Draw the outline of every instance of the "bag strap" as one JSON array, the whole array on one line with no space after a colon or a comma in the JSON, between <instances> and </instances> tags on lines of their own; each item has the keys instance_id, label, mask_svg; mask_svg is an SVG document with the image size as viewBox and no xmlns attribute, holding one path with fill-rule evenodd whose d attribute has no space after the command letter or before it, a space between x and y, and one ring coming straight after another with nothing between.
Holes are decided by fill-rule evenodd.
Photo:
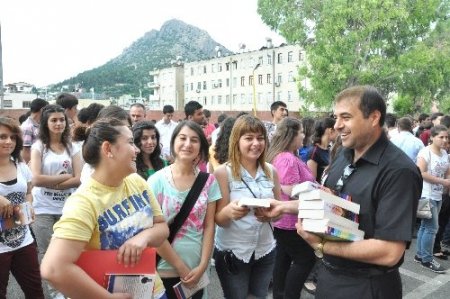
<instances>
[{"instance_id":1,"label":"bag strap","mask_svg":"<svg viewBox=\"0 0 450 299\"><path fill-rule=\"evenodd\" d=\"M188 217L200 194L206 182L209 177L209 173L203 172L199 172L199 173L194 183L186 197L186 198L179 212L175 217L172 223L170 224L169 229L170 233L168 239L170 244L174 239L176 234L179 230Z\"/></svg>"},{"instance_id":2,"label":"bag strap","mask_svg":"<svg viewBox=\"0 0 450 299\"><path fill-rule=\"evenodd\" d=\"M242 178L241 179L241 180L245 185L251 193L252 194L254 198L258 198L249 186L247 182ZM269 221L268 223L269 225L273 233L273 231L274 231L271 223Z\"/></svg>"}]
</instances>

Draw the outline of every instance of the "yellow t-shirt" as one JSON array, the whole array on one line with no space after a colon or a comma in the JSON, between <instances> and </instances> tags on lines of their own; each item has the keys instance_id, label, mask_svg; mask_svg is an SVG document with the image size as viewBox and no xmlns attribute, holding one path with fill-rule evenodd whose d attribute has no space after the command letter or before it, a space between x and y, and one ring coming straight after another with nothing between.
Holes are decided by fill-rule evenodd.
<instances>
[{"instance_id":1,"label":"yellow t-shirt","mask_svg":"<svg viewBox=\"0 0 450 299\"><path fill-rule=\"evenodd\" d=\"M103 185L91 178L79 187L77 191L68 198L64 206L62 218L55 224L53 237L88 242L87 249L117 249L127 240L145 229L153 226L153 217L162 215L161 209L153 194L149 189L147 183L137 174L132 174L125 178L122 184L116 188ZM164 291L164 287L158 275L155 284L154 297L158 298Z\"/></svg>"}]
</instances>

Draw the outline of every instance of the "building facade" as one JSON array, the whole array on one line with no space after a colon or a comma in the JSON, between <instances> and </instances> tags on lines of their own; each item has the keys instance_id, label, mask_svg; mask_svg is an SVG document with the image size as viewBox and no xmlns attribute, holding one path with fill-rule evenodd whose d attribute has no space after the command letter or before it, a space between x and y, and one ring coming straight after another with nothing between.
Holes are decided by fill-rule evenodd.
<instances>
[{"instance_id":1,"label":"building facade","mask_svg":"<svg viewBox=\"0 0 450 299\"><path fill-rule=\"evenodd\" d=\"M176 110L182 110L185 102L193 100L200 102L206 108L217 111L268 111L272 102L280 100L286 102L290 111L298 111L303 104L303 100L299 96L298 88L300 84L308 89L309 85L305 79L301 82L296 79L298 75L298 68L306 64L305 52L299 45L281 45L277 47L272 47L270 40L266 46L259 50L240 53L222 57L219 50L217 57L207 60L184 63L178 59L170 68L151 71L150 75L154 80L147 85L154 90L154 94L150 97L150 109L160 109L167 104L173 105Z\"/></svg>"}]
</instances>

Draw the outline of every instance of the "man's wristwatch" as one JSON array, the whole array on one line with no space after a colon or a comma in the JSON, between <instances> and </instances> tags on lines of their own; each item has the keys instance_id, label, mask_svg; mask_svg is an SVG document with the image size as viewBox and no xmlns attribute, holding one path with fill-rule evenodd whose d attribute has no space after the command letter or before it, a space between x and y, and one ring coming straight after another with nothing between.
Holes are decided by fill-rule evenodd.
<instances>
[{"instance_id":1,"label":"man's wristwatch","mask_svg":"<svg viewBox=\"0 0 450 299\"><path fill-rule=\"evenodd\" d=\"M325 238L324 240L323 238L320 243L319 242L316 248L315 247L314 254L315 254L317 258L323 258L323 253L324 245L326 242Z\"/></svg>"}]
</instances>

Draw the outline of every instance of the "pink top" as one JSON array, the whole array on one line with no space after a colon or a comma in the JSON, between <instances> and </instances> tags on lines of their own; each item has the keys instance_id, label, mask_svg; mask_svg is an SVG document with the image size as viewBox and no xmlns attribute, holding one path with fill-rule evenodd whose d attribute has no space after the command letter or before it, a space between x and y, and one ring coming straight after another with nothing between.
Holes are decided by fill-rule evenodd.
<instances>
[{"instance_id":1,"label":"pink top","mask_svg":"<svg viewBox=\"0 0 450 299\"><path fill-rule=\"evenodd\" d=\"M272 164L275 168L278 174L279 180L281 185L295 185L306 181L310 181L314 182L315 179L309 168L307 166L300 158L289 152L282 152L274 157ZM282 218L275 222L274 221L274 226L281 229L290 230L296 230L295 225L298 220L297 214L285 214ZM290 196L282 191L281 194L281 200L286 201L290 200Z\"/></svg>"}]
</instances>

